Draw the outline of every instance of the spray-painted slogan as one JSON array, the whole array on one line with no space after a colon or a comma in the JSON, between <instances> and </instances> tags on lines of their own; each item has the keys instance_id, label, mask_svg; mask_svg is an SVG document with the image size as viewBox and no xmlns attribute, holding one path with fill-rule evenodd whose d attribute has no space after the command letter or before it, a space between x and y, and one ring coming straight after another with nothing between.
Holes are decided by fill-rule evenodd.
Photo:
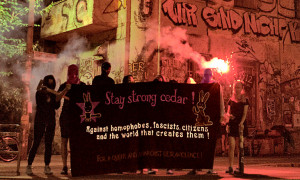
<instances>
[{"instance_id":1,"label":"spray-painted slogan","mask_svg":"<svg viewBox=\"0 0 300 180\"><path fill-rule=\"evenodd\" d=\"M292 42L300 42L300 29L298 23L294 20L285 18L271 17L265 15L261 15L254 13L249 12L245 12L241 15L236 11L234 9L224 10L224 7L220 7L219 9L215 9L211 7L204 7L201 13L202 18L207 25L212 28L218 28L224 30L231 30L235 33L240 31L244 26L244 33L246 34L253 33L257 35L264 35L277 36L281 39L285 39L288 34ZM200 19L197 15L197 11L201 11L196 5L192 3L176 2L173 0L165 0L162 4L162 10L165 15L176 25L185 25L197 27ZM270 12L263 8L267 4L271 5L273 3L261 2L265 5L260 7L262 11ZM293 12L295 10L289 9L288 10Z\"/></svg>"},{"instance_id":2,"label":"spray-painted slogan","mask_svg":"<svg viewBox=\"0 0 300 180\"><path fill-rule=\"evenodd\" d=\"M277 36L280 38L284 38L288 32L290 35L292 42L300 42L300 31L298 27L298 23L294 21L288 21L285 19L275 18L262 15L263 16L256 17L258 16L254 13L245 12L242 16L234 10L228 10L226 13L223 7L220 7L218 11L210 7L205 7L202 11L202 16L204 20L210 27L217 28L221 28L224 30L228 29L236 32L240 30L244 25L244 32L247 34L251 32L258 35L262 35L267 36L265 35Z\"/></svg>"},{"instance_id":3,"label":"spray-painted slogan","mask_svg":"<svg viewBox=\"0 0 300 180\"><path fill-rule=\"evenodd\" d=\"M214 155L214 150L219 126L220 112L219 106L220 94L218 84L204 84L198 85L166 83L153 83L118 84L110 87L92 86L72 86L70 100L70 105L72 114L71 133L70 144L72 156L71 163L72 175L76 176L135 170L149 167L164 168L212 168Z\"/></svg>"}]
</instances>

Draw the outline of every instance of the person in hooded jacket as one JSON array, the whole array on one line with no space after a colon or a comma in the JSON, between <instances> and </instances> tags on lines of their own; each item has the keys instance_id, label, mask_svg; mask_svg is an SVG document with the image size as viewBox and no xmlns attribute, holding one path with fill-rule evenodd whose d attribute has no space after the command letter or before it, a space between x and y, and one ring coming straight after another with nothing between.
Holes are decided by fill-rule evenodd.
<instances>
[{"instance_id":1,"label":"person in hooded jacket","mask_svg":"<svg viewBox=\"0 0 300 180\"><path fill-rule=\"evenodd\" d=\"M55 110L59 108L60 104L56 100L56 95L47 91L47 88L54 90L56 85L56 81L52 75L48 75L44 77L43 82L44 88L36 92L36 113L34 121L34 137L33 144L30 150L28 158L28 164L26 170L26 175L33 175L32 168L32 164L34 160L36 153L42 138L45 134L45 152L44 159L45 165L44 172L47 176L53 174L49 165L51 160L52 147L53 137L54 139L56 121L55 120Z\"/></svg>"}]
</instances>

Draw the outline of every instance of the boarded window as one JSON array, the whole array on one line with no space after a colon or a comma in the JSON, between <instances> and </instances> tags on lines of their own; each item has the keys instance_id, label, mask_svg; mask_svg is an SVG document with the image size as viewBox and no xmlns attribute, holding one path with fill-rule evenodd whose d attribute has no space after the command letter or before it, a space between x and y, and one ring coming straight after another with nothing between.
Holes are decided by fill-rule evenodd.
<instances>
[{"instance_id":1,"label":"boarded window","mask_svg":"<svg viewBox=\"0 0 300 180\"><path fill-rule=\"evenodd\" d=\"M257 0L235 0L234 3L235 6L238 7L253 9L257 9Z\"/></svg>"}]
</instances>

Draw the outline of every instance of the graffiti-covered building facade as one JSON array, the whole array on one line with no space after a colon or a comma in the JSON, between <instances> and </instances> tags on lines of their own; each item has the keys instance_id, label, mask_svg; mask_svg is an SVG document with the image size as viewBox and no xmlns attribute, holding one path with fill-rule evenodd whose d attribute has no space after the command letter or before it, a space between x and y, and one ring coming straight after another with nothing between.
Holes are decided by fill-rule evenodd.
<instances>
[{"instance_id":1,"label":"graffiti-covered building facade","mask_svg":"<svg viewBox=\"0 0 300 180\"><path fill-rule=\"evenodd\" d=\"M214 58L222 59L230 65L230 71L225 73L215 71L214 78L223 86L225 103L227 102L231 95L233 81L239 79L245 82L246 94L250 102L247 120L250 136L247 146L250 154L265 154L284 153L284 139L280 133L274 129L283 127L289 131L294 143L288 147L287 152L294 153L300 153L300 58L300 0L138 0L63 0L54 3L51 9L43 15L41 30L41 36L44 40L43 47L44 52L57 54L56 64L58 64L56 70L62 84L66 79L66 64L78 64L80 68L80 79L86 83L91 84L93 77L101 73L99 66L105 61L112 63L112 70L110 75L117 83L121 83L124 75L132 74L137 82L146 82L151 81L158 75L164 76L166 81L174 80L182 84L187 77L192 77L200 83L205 64Z\"/></svg>"}]
</instances>

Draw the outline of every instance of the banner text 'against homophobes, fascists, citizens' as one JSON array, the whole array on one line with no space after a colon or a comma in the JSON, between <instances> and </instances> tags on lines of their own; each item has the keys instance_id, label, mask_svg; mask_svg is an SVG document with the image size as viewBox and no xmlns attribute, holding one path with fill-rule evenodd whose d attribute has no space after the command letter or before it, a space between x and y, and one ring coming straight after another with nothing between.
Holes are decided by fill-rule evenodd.
<instances>
[{"instance_id":1,"label":"banner text 'against homophobes, fascists, citizens'","mask_svg":"<svg viewBox=\"0 0 300 180\"><path fill-rule=\"evenodd\" d=\"M159 83L137 83L133 84L124 84L105 87L101 86L86 86L74 85L70 91L71 133L70 139L72 176L77 176L127 171L145 168L190 168L207 169L212 168L214 156L215 145L219 130L220 122L220 92L219 85L215 83L193 85L189 84Z\"/></svg>"}]
</instances>

